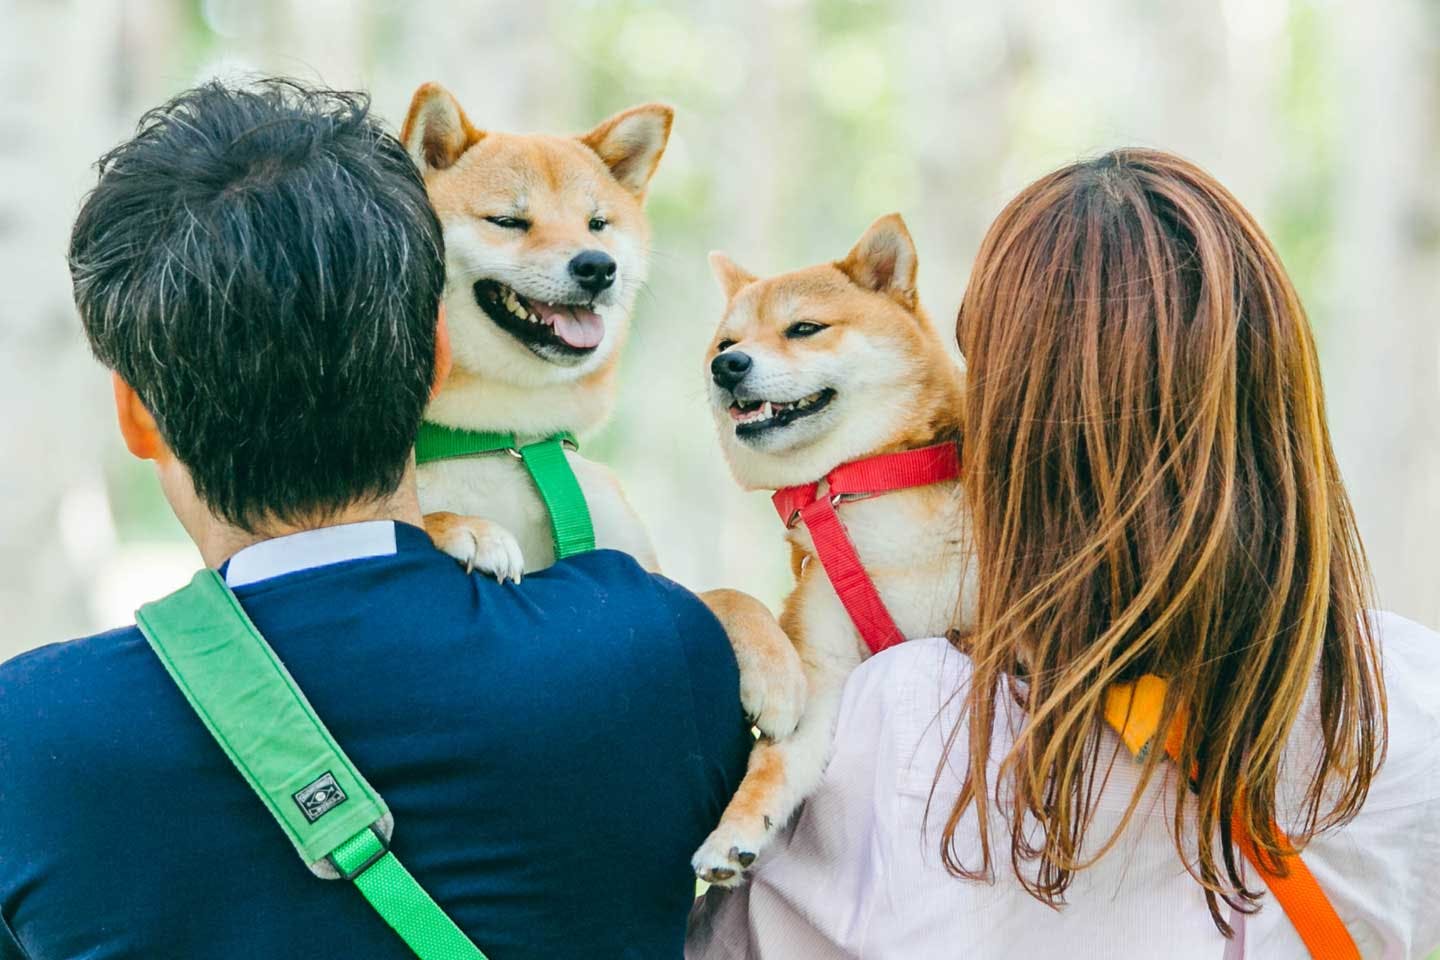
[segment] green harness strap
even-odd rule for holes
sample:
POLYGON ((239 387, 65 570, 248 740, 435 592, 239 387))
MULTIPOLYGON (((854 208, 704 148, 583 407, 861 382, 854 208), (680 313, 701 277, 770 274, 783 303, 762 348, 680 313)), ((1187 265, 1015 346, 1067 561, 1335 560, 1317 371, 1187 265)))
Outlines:
POLYGON ((279 824, 307 866, 318 875, 350 881, 421 960, 485 960, 484 956, 388 850, 393 823, 388 807, 338 746, 286 669, 242 609, 220 575, 209 569, 198 572, 187 587, 137 610, 137 624, 166 669, 206 727, 279 824))
POLYGON ((592 521, 583 493, 565 454, 565 449, 579 449, 573 433, 563 432, 521 446, 515 434, 482 432, 456 429, 425 421, 421 426, 415 448, 417 465, 440 460, 492 454, 504 452, 521 459, 548 511, 557 560, 594 549, 595 543, 592 521))

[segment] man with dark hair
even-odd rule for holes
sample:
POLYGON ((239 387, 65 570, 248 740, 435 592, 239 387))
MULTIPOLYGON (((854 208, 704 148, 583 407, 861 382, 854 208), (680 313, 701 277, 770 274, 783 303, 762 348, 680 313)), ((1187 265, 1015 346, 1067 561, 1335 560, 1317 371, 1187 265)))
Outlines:
MULTIPOLYGON (((610 550, 581 554, 513 585, 469 574, 433 547, 419 526, 412 449, 424 407, 450 366, 442 303, 443 233, 404 149, 369 117, 366 97, 269 80, 244 87, 204 84, 145 116, 135 137, 101 159, 99 181, 78 216, 69 252, 77 305, 95 355, 112 370, 119 427, 130 452, 153 462, 166 496, 208 565, 217 569, 340 745, 394 812, 393 850, 437 903, 492 960, 568 956, 679 957, 694 882, 687 859, 713 826, 743 772, 749 745, 733 658, 721 628, 694 596, 610 550)), ((411 957, 410 950, 347 882, 313 876, 134 626, 36 650, 0 665, 0 960, 98 956, 110 958, 411 957)))

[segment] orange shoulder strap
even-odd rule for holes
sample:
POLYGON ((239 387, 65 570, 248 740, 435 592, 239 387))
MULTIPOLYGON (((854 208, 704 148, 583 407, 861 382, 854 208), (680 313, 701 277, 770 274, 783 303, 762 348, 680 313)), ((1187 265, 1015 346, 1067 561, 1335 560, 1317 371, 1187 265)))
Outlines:
MULTIPOLYGON (((1361 954, 1330 902, 1298 852, 1291 849, 1288 838, 1276 826, 1276 835, 1287 851, 1276 858, 1259 849, 1244 824, 1243 809, 1236 809, 1232 823, 1233 837, 1243 856, 1261 876, 1315 960, 1359 960, 1361 954)), ((1134 683, 1116 684, 1106 691, 1105 718, 1136 759, 1144 759, 1155 739, 1166 690, 1166 681, 1159 677, 1147 674, 1134 683)), ((1181 739, 1181 729, 1178 724, 1169 731, 1164 745, 1167 755, 1176 761, 1181 739)))

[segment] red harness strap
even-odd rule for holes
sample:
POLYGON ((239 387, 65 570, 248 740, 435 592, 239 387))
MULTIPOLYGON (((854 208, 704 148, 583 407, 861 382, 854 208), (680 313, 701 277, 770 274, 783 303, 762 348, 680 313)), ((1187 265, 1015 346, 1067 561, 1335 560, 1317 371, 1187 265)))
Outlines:
POLYGON ((782 488, 771 499, 788 529, 802 522, 809 531, 819 559, 835 591, 867 646, 874 654, 906 639, 900 632, 858 556, 835 508, 847 500, 862 499, 904 489, 925 486, 957 478, 960 474, 959 448, 955 443, 943 443, 917 449, 885 454, 841 465, 822 479, 826 486, 825 496, 820 496, 818 483, 782 488))

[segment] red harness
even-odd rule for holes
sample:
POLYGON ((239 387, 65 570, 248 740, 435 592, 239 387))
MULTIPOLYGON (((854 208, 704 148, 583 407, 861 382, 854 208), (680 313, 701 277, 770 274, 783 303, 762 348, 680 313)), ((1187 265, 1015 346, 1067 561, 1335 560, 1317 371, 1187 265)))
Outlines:
POLYGON ((835 510, 840 503, 955 479, 961 474, 959 448, 955 443, 943 443, 917 449, 885 454, 841 465, 825 477, 826 496, 819 496, 820 482, 783 488, 774 493, 772 500, 787 530, 802 522, 810 532, 817 555, 835 591, 867 646, 875 654, 905 639, 887 610, 835 510))

